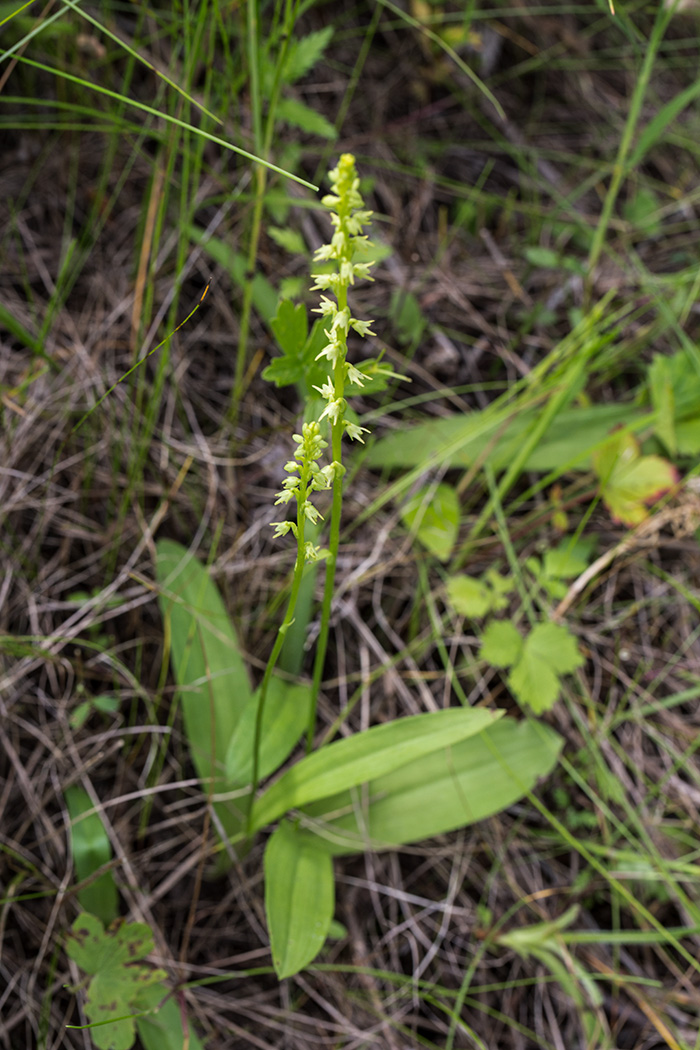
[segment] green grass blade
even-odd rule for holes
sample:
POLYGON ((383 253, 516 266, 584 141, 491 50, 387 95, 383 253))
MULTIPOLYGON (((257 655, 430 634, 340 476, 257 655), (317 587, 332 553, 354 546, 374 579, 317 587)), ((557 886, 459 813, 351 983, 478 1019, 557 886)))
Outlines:
POLYGON ((259 164, 316 192, 318 187, 295 175, 233 144, 170 114, 133 99, 128 98, 103 86, 90 82, 61 70, 22 56, 17 56, 18 61, 47 73, 75 84, 84 89, 102 94, 123 104, 134 107, 152 116, 177 126, 202 137, 255 163, 259 164))

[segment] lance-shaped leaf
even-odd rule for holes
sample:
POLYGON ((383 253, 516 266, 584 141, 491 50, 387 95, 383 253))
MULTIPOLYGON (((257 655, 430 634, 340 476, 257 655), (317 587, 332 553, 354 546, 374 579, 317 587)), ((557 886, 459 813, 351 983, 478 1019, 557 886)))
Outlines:
MULTIPOLYGON (((79 882, 86 880, 112 859, 113 855, 111 844, 103 824, 87 792, 76 784, 65 789, 65 797, 71 821, 70 836, 75 873, 79 882)), ((108 924, 118 916, 118 895, 112 871, 106 871, 78 892, 78 900, 82 908, 108 924)))
POLYGON ((265 852, 264 862, 265 876, 265 904, 273 961, 278 978, 288 977, 298 972, 315 958, 326 939, 333 916, 334 902, 334 884, 332 859, 328 852, 317 848, 310 837, 299 833, 295 827, 286 820, 281 822, 269 840, 265 852))
POLYGON ((408 765, 433 751, 442 751, 452 743, 478 733, 501 716, 502 712, 492 712, 479 708, 453 708, 405 718, 377 726, 326 746, 296 763, 256 801, 253 811, 253 829, 257 830, 281 816, 287 811, 366 782, 375 777, 408 765))
POLYGON ((555 765, 563 742, 556 732, 540 722, 528 719, 519 722, 509 718, 504 719, 468 739, 455 741, 451 747, 428 754, 383 776, 373 777, 363 792, 345 791, 304 808, 305 822, 317 842, 334 855, 394 848, 466 826, 503 810, 534 788, 539 779, 548 775, 555 765))
MULTIPOLYGON (((160 590, 159 600, 164 621, 170 627, 172 667, 182 708, 185 730, 195 768, 205 790, 224 791, 225 785, 226 757, 230 741, 252 695, 248 676, 237 637, 220 595, 208 572, 187 549, 172 541, 160 540, 157 544, 156 574, 160 590)), ((242 827, 242 805, 216 802, 214 809, 227 835, 235 835, 242 827)))
MULTIPOLYGON (((307 726, 311 701, 311 689, 309 685, 289 683, 274 675, 270 682, 263 712, 258 775, 261 780, 273 773, 287 758, 307 726)), ((251 781, 256 718, 260 693, 258 688, 249 702, 230 740, 226 758, 226 775, 229 785, 233 787, 249 785, 251 781)))

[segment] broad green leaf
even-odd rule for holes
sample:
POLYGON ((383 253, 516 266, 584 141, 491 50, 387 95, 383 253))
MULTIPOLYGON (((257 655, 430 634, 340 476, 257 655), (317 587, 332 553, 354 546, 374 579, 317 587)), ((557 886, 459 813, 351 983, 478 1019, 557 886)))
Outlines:
POLYGON ((323 114, 310 108, 298 99, 284 98, 277 105, 277 115, 279 119, 310 134, 317 135, 331 141, 337 138, 336 128, 331 124, 323 114))
POLYGON ((435 487, 426 487, 415 493, 401 509, 401 517, 410 531, 415 532, 416 538, 433 554, 442 561, 448 561, 458 534, 460 510, 458 497, 454 488, 445 484, 440 484, 435 487))
POLYGON ((548 775, 555 766, 563 741, 552 729, 530 718, 520 721, 505 718, 471 737, 407 763, 389 774, 373 778, 362 792, 346 791, 305 807, 306 825, 319 845, 334 855, 395 848, 469 825, 503 810, 534 788, 539 779, 548 775))
MULTIPOLYGON (((82 882, 114 858, 111 844, 98 812, 89 812, 95 808, 86 790, 76 784, 65 788, 65 798, 71 820, 70 834, 72 855, 77 881, 82 882), (82 818, 85 813, 91 814, 82 818)), ((110 923, 118 916, 118 895, 113 873, 108 870, 78 893, 78 901, 84 910, 96 916, 104 923, 110 923)))
MULTIPOLYGON (((184 726, 194 765, 205 791, 211 786, 214 792, 224 790, 226 759, 229 743, 251 698, 252 692, 237 636, 217 588, 206 570, 186 548, 170 540, 159 540, 157 544, 156 576, 160 591, 159 602, 164 622, 169 625, 171 640, 171 662, 183 713, 184 726)), ((227 835, 232 836, 241 829, 242 813, 233 803, 216 802, 214 807, 227 835)))
POLYGON ((328 26, 298 39, 294 37, 290 40, 282 76, 285 83, 294 83, 308 72, 313 69, 321 58, 333 35, 334 30, 332 26, 328 26))
POLYGON ((492 593, 489 587, 482 581, 464 574, 460 574, 449 578, 446 587, 448 599, 455 610, 461 615, 476 618, 484 617, 491 609, 491 601, 492 593))
POLYGON ((288 770, 256 801, 253 811, 253 827, 257 830, 272 822, 289 810, 368 781, 372 778, 414 761, 424 755, 479 732, 499 718, 502 712, 491 712, 481 708, 452 708, 395 720, 332 743, 303 759, 288 770))
POLYGON ((633 435, 622 431, 613 435, 594 455, 594 469, 599 478, 601 495, 614 520, 629 526, 636 526, 648 516, 647 506, 655 502, 678 481, 678 473, 670 462, 656 455, 645 456, 641 455, 639 443, 633 435))
MULTIPOLYGON (((265 779, 278 768, 289 755, 307 726, 312 697, 310 685, 302 684, 293 684, 273 676, 269 685, 263 714, 259 768, 259 779, 265 779)), ((252 775, 252 756, 254 743, 256 718, 260 693, 258 688, 244 711, 230 740, 226 760, 226 777, 229 785, 233 787, 245 786, 250 783, 252 775)))
POLYGON ((519 659, 523 648, 523 640, 515 626, 509 621, 494 621, 489 622, 482 635, 481 657, 494 667, 502 668, 512 665, 519 659))
POLYGON ((655 433, 668 451, 675 455, 677 451, 677 439, 675 429, 675 402, 671 369, 667 358, 657 354, 653 358, 648 370, 649 386, 652 404, 656 413, 655 433))
POLYGON ((529 706, 534 713, 539 714, 551 708, 558 698, 560 691, 560 675, 572 672, 584 663, 574 638, 565 626, 549 622, 536 625, 525 640, 521 652, 508 677, 508 684, 521 704, 529 706))
POLYGON ((334 911, 334 881, 332 859, 327 851, 318 849, 310 838, 299 833, 292 824, 284 819, 267 842, 264 858, 265 884, 265 906, 274 967, 279 980, 294 975, 310 963, 322 948, 328 934, 334 911))
POLYGON ((183 1018, 177 1002, 173 997, 165 998, 167 991, 162 986, 150 985, 138 994, 137 1005, 139 1010, 151 1010, 155 1011, 152 1015, 136 1017, 136 1024, 138 1035, 144 1050, 203 1050, 202 1044, 188 1020, 187 1045, 183 1030, 183 1018))
POLYGON ((294 358, 302 355, 308 336, 308 324, 306 308, 303 303, 294 304, 288 300, 282 300, 278 306, 276 314, 271 323, 271 327, 276 340, 284 354, 294 358))
POLYGON ((164 970, 152 969, 139 961, 153 950, 153 938, 150 928, 146 924, 114 922, 105 930, 98 918, 83 912, 75 921, 66 938, 66 952, 86 973, 94 975, 89 982, 85 1012, 90 1023, 96 1025, 91 1031, 93 1041, 100 1050, 129 1050, 135 1039, 135 1027, 133 1014, 139 1011, 138 1000, 140 993, 150 985, 160 984, 168 976, 164 970))
MULTIPOLYGON (((368 457, 370 465, 376 467, 416 467, 429 464, 468 468, 485 456, 495 472, 507 468, 520 451, 527 434, 537 421, 539 410, 521 410, 516 414, 512 408, 496 410, 489 409, 457 415, 401 429, 375 443, 368 457)), ((522 469, 545 472, 565 469, 590 470, 592 453, 609 434, 611 427, 621 424, 625 425, 644 417, 644 411, 636 405, 615 403, 583 408, 569 407, 552 421, 543 439, 526 459, 522 469)))

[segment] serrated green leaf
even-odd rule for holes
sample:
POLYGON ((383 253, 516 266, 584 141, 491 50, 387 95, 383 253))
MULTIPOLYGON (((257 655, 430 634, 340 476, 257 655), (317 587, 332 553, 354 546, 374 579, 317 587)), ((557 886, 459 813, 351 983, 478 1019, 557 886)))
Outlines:
POLYGON ((265 905, 274 967, 279 980, 294 975, 313 961, 325 942, 333 916, 334 904, 334 883, 332 859, 328 851, 318 850, 308 836, 301 835, 289 821, 283 820, 268 841, 264 857, 265 885, 265 905))
MULTIPOLYGON (((239 641, 218 590, 206 570, 186 548, 170 540, 159 540, 156 546, 156 577, 160 591, 159 602, 164 622, 171 627, 171 662, 183 714, 184 726, 194 766, 206 792, 212 787, 215 792, 224 790, 227 749, 231 739, 252 695, 250 684, 239 641)), ((227 836, 233 836, 242 829, 242 805, 232 802, 214 802, 214 808, 227 836)))
POLYGON ((268 226, 267 232, 271 239, 290 254, 298 255, 302 255, 306 254, 306 245, 299 231, 293 229, 268 226))
POLYGON ((486 627, 482 635, 481 656, 492 666, 498 668, 504 668, 513 664, 519 659, 523 648, 523 640, 519 632, 510 621, 491 621, 486 627))
POLYGON ((492 609, 492 593, 489 587, 482 581, 464 574, 448 578, 446 588, 449 602, 460 615, 476 618, 483 617, 492 609))
POLYGON ((277 114, 279 119, 310 134, 317 135, 331 141, 337 139, 337 132, 334 126, 319 112, 312 109, 298 99, 284 98, 278 103, 277 114))
POLYGON ((508 684, 520 703, 529 706, 534 713, 539 714, 551 708, 559 696, 561 685, 559 676, 573 671, 584 663, 575 640, 566 627, 552 623, 542 623, 535 626, 526 639, 521 653, 508 678, 508 684))
MULTIPOLYGON (((113 852, 108 835, 97 812, 89 812, 94 809, 92 801, 86 791, 78 785, 71 785, 65 789, 65 797, 71 822, 70 834, 72 855, 77 880, 81 882, 87 879, 113 858, 113 852)), ((118 895, 113 873, 109 871, 104 873, 78 893, 78 900, 82 908, 106 923, 112 922, 118 915, 118 895)))
POLYGON ((630 433, 620 432, 615 434, 596 451, 593 460, 594 469, 599 478, 601 495, 614 520, 629 526, 637 525, 648 516, 647 506, 654 502, 677 483, 678 473, 670 462, 656 455, 642 456, 638 440, 630 433))
POLYGON ((283 72, 283 79, 288 83, 294 83, 309 71, 314 68, 323 55, 333 35, 334 30, 331 25, 298 39, 293 37, 290 41, 283 72))
POLYGON ((289 810, 365 782, 433 751, 443 749, 449 744, 477 733, 500 717, 501 712, 492 712, 479 708, 452 708, 405 718, 383 724, 328 745, 295 764, 256 801, 253 811, 253 826, 255 830, 262 828, 289 810))
POLYGON ((167 976, 164 970, 152 969, 139 961, 153 949, 152 931, 146 924, 115 922, 105 929, 99 919, 87 913, 81 913, 66 936, 66 952, 86 973, 94 975, 89 983, 85 1011, 89 1021, 96 1026, 91 1031, 94 1044, 102 1050, 129 1050, 135 1039, 135 1023, 132 1015, 138 1011, 138 995, 150 985, 161 984, 167 976))
MULTIPOLYGON (((292 684, 274 676, 270 682, 264 707, 258 772, 261 780, 273 773, 287 758, 307 726, 312 697, 311 688, 305 684, 292 684)), ((226 758, 226 776, 230 787, 246 786, 251 780, 255 726, 260 690, 257 689, 243 713, 230 741, 226 758)))
POLYGON ((415 532, 416 538, 434 555, 442 561, 448 560, 457 538, 459 527, 460 510, 458 498, 455 489, 445 483, 421 489, 413 495, 401 509, 401 517, 410 531, 415 532))
POLYGON ((305 807, 303 811, 309 831, 320 846, 334 855, 395 848, 469 825, 504 809, 532 789, 540 778, 549 774, 556 763, 562 744, 561 738, 547 726, 529 718, 520 722, 505 717, 492 726, 469 738, 405 764, 391 773, 373 779, 362 792, 346 791, 305 807))

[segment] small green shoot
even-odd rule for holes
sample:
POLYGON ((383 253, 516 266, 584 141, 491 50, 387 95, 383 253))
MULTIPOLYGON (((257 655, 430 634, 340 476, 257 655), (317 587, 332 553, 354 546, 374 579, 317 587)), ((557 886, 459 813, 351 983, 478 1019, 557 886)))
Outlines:
POLYGON ((143 992, 153 986, 161 985, 161 999, 168 995, 168 989, 161 983, 168 977, 164 970, 151 968, 141 961, 153 950, 153 935, 148 925, 117 920, 105 928, 97 917, 83 912, 75 921, 66 937, 66 952, 86 974, 91 975, 88 985, 85 1013, 91 1023, 92 1039, 99 1050, 130 1050, 135 1040, 135 1017, 144 1010, 143 992))
POLYGON ((561 690, 561 676, 574 672, 584 662, 573 637, 566 626, 549 622, 537 624, 524 640, 511 621, 492 621, 487 625, 482 638, 481 656, 492 666, 498 668, 512 668, 506 681, 520 704, 540 715, 551 708, 558 698, 561 690))
MULTIPOLYGON (((65 789, 65 798, 71 820, 70 837, 75 873, 79 882, 85 882, 113 858, 112 846, 102 821, 86 791, 78 785, 72 785, 65 789)), ((118 916, 118 894, 112 870, 105 872, 78 891, 78 901, 84 910, 96 916, 104 923, 111 923, 118 916)))
POLYGON ((120 702, 118 698, 107 695, 99 695, 80 702, 71 713, 69 721, 71 728, 78 729, 83 726, 93 711, 97 711, 106 715, 110 715, 114 714, 119 710, 120 702))

